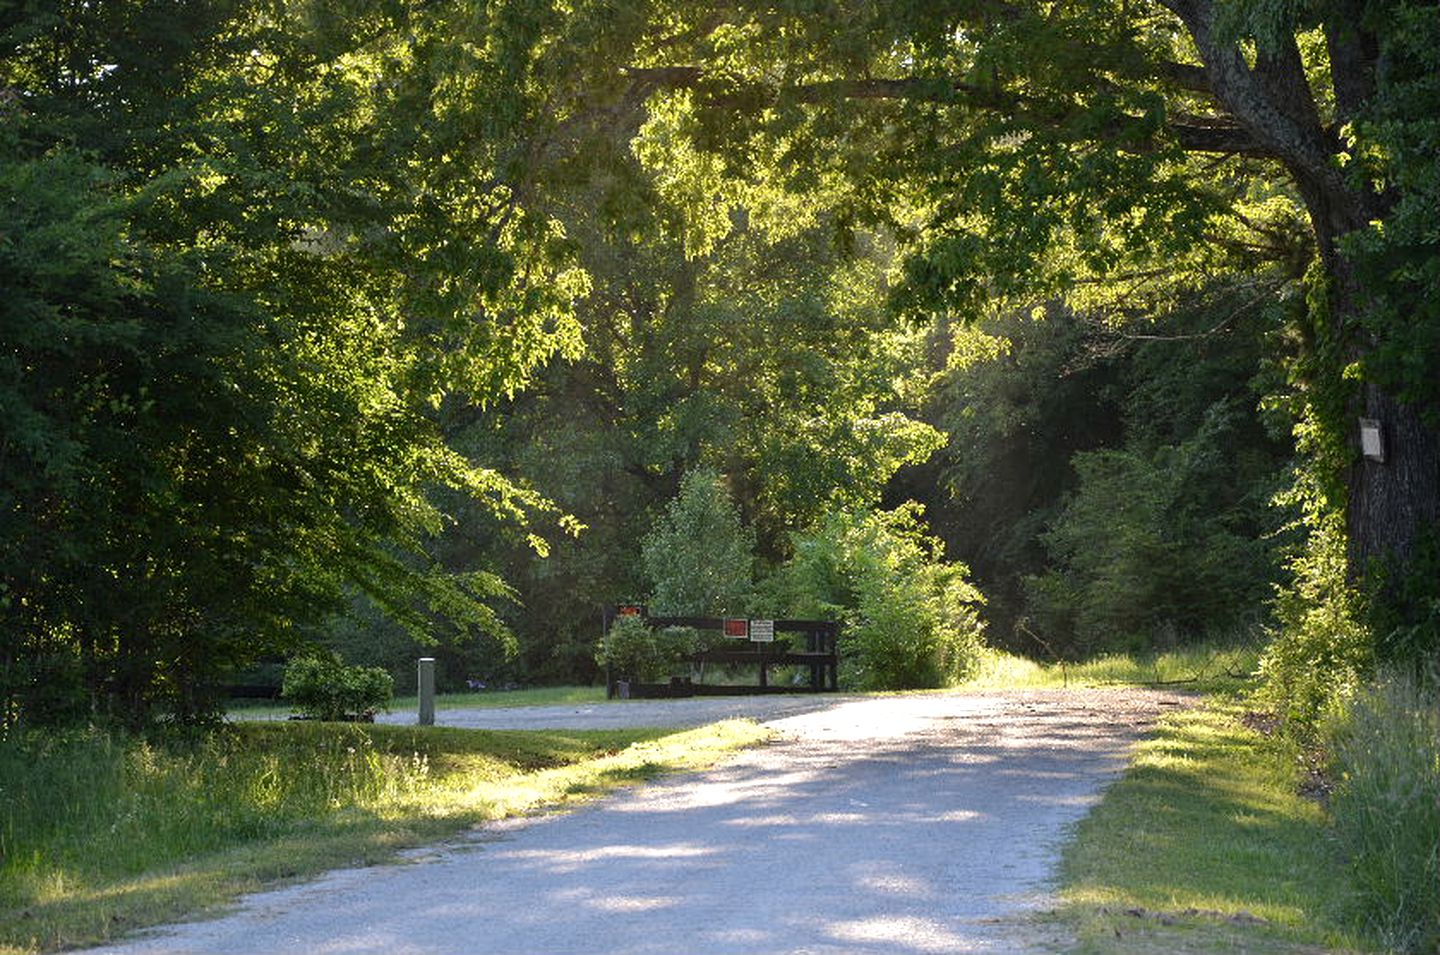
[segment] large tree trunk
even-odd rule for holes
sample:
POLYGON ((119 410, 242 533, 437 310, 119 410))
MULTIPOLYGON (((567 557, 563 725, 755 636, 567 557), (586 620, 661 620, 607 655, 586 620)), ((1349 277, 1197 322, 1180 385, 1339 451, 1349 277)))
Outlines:
MULTIPOLYGON (((1353 421, 1355 458, 1347 476, 1349 494, 1347 516, 1349 569, 1352 579, 1357 579, 1376 561, 1393 561, 1399 568, 1410 564, 1422 534, 1440 532, 1440 430, 1427 421, 1416 406, 1399 402, 1374 385, 1365 384, 1358 402, 1365 418, 1379 422, 1383 444, 1384 461, 1369 460, 1359 452, 1359 420, 1353 421)), ((1385 599, 1396 599, 1400 596, 1391 588, 1385 599)), ((1412 608, 1397 608, 1405 618, 1412 608)))
MULTIPOLYGON (((1347 560, 1349 580, 1357 584, 1378 565, 1401 573, 1411 563, 1423 534, 1440 532, 1440 428, 1435 415, 1427 416, 1424 409, 1398 400, 1374 382, 1363 382, 1352 399, 1344 426, 1351 457, 1345 475, 1347 494, 1347 560), (1362 447, 1361 420, 1379 426, 1380 453, 1368 457, 1362 447)), ((1337 243, 1344 234, 1364 226, 1366 218, 1381 218, 1384 203, 1378 197, 1356 194, 1334 196, 1301 179, 1301 190, 1309 207, 1321 257, 1330 281, 1330 304, 1335 335, 1352 335, 1345 343, 1351 361, 1362 362, 1379 343, 1356 332, 1371 293, 1357 282, 1337 243)), ((1391 573, 1381 599, 1400 600, 1399 581, 1391 573)), ((1399 619, 1408 619, 1422 608, 1395 607, 1399 619)))

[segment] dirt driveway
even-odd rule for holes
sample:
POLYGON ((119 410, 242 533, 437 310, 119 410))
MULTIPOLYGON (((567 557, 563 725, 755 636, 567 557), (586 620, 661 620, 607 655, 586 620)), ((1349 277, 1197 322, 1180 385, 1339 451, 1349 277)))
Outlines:
MULTIPOLYGON (((705 773, 679 777, 614 796, 571 813, 499 824, 466 841, 414 854, 411 865, 339 871, 308 884, 250 897, 233 916, 174 928, 104 953, 145 953, 421 953, 439 955, 706 955, 710 953, 875 953, 1048 952, 1061 944, 1024 923, 1023 915, 1046 903, 1060 841, 1124 764, 1127 751, 1164 708, 1185 704, 1184 697, 1133 690, 921 695, 879 698, 766 698, 758 702, 784 737, 705 773)), ((605 707, 652 726, 715 718, 701 700, 605 707)), ((528 717, 494 710, 441 713, 442 721, 490 721, 528 717)), ((580 707, 532 708, 525 726, 563 715, 542 712, 580 707)))

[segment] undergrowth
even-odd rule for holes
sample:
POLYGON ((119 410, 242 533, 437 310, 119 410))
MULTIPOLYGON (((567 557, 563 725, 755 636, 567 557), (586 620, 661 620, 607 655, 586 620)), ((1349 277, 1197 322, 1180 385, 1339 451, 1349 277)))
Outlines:
POLYGON ((1106 654, 1086 661, 1042 663, 993 649, 982 650, 978 672, 961 686, 970 689, 991 689, 1077 687, 1117 685, 1163 686, 1198 691, 1231 690, 1252 679, 1258 664, 1259 652, 1251 646, 1224 644, 1200 644, 1152 653, 1106 654))
POLYGON ((1332 804, 1334 827, 1355 893, 1346 909, 1348 917, 1394 952, 1433 953, 1440 950, 1440 693, 1409 678, 1390 675, 1355 695, 1326 734, 1336 786, 1332 804))

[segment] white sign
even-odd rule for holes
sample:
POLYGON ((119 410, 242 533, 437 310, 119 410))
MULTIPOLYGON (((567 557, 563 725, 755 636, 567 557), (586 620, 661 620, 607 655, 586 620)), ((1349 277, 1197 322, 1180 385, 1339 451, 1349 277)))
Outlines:
POLYGON ((1373 419, 1359 418, 1362 454, 1365 459, 1384 463, 1385 459, 1385 453, 1383 435, 1380 422, 1373 419))
POLYGON ((775 636, 775 620, 750 620, 749 625, 749 637, 752 642, 774 642, 775 636))

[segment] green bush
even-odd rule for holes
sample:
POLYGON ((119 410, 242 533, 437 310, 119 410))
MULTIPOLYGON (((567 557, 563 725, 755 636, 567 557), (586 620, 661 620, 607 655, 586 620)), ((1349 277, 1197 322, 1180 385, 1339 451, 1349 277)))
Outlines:
POLYGON ((639 616, 623 616, 616 619, 597 647, 596 660, 603 667, 609 667, 617 678, 643 682, 657 682, 668 678, 690 654, 700 648, 700 640, 694 628, 670 627, 658 630, 651 627, 639 616))
POLYGON ((312 656, 293 660, 286 666, 281 695, 303 716, 314 719, 331 721, 360 719, 369 720, 378 712, 387 711, 393 695, 393 678, 383 668, 366 666, 347 666, 332 656, 312 656))
POLYGON ((1080 660, 1103 651, 1141 651, 1208 639, 1239 628, 1267 594, 1276 573, 1275 537, 1264 532, 1277 518, 1258 489, 1259 476, 1238 476, 1233 447, 1247 420, 1225 400, 1210 406, 1195 433, 1176 443, 1133 442, 1125 448, 1081 452, 1071 458, 1078 482, 1040 537, 1052 561, 1049 570, 1025 579, 1026 609, 1033 623, 1050 644, 1080 660))
POLYGON ((847 686, 864 689, 904 689, 940 687, 958 682, 977 667, 982 646, 983 625, 977 612, 984 598, 968 580, 964 564, 944 562, 941 542, 925 533, 921 508, 913 502, 892 511, 837 512, 829 516, 815 532, 796 538, 796 556, 772 581, 773 600, 795 616, 840 620, 843 624, 841 678, 847 686))
POLYGON ((1263 681, 1259 698, 1286 719, 1293 731, 1303 736, 1311 733, 1324 713, 1355 688, 1373 665, 1373 640, 1360 621, 1360 600, 1346 579, 1345 535, 1343 514, 1312 515, 1312 529, 1304 549, 1290 562, 1294 582, 1279 591, 1274 605, 1277 631, 1261 662, 1263 681))

